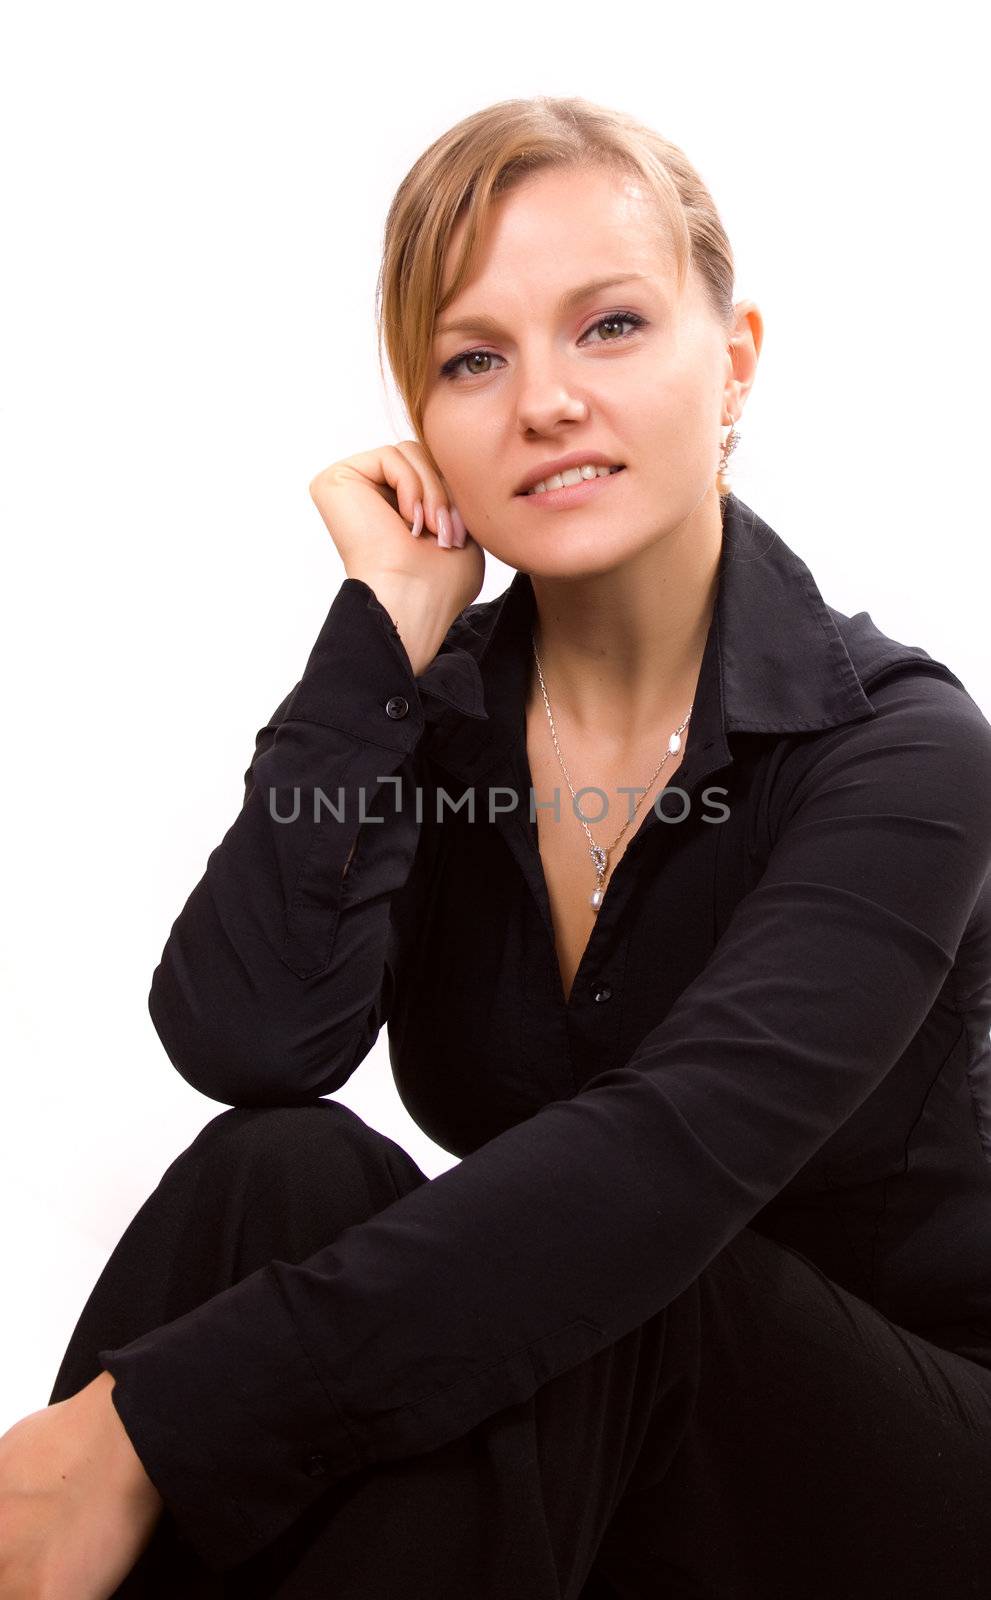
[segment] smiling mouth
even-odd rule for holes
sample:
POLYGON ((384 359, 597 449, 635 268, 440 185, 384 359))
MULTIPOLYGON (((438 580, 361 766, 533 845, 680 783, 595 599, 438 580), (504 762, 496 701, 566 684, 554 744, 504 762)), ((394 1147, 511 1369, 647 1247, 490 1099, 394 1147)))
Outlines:
POLYGON ((554 474, 545 481, 543 480, 529 489, 521 492, 521 497, 529 497, 566 488, 575 487, 584 482, 590 482, 595 478, 611 476, 625 469, 622 465, 596 467, 594 473, 585 474, 577 469, 568 469, 564 474, 554 474))

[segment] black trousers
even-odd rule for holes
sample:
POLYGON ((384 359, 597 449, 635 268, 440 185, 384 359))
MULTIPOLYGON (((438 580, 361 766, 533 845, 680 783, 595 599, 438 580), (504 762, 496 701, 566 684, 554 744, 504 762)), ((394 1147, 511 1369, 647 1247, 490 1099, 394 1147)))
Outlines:
MULTIPOLYGON (((746 1228, 677 1299, 650 1321, 459 1439, 428 1454, 364 1469, 339 1482, 265 1552, 222 1574, 210 1571, 180 1538, 168 1512, 117 1596, 318 1600, 807 1600, 950 1600, 987 1595, 991 1576, 991 1372, 892 1324, 796 1253, 746 1228)), ((427 1179, 408 1154, 337 1101, 299 1107, 227 1110, 213 1119, 170 1167, 126 1230, 86 1303, 62 1363, 50 1401, 66 1399, 99 1373, 96 1350, 121 1344, 184 1313, 274 1258, 300 1261, 427 1179)))

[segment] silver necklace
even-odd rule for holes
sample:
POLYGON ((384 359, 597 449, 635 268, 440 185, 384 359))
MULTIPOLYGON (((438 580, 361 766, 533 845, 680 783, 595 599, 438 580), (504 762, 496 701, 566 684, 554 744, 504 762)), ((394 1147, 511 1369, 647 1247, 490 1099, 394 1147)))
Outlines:
MULTIPOLYGON (((610 855, 634 819, 639 808, 669 756, 680 752, 682 748, 682 737, 688 725, 693 707, 691 705, 679 728, 670 735, 664 755, 620 832, 608 846, 599 845, 594 841, 587 823, 576 809, 576 815, 587 837, 597 882, 588 902, 596 913, 603 901, 605 879, 610 855)), ((577 797, 562 756, 543 676, 535 638, 531 635, 539 680, 555 749, 573 799, 577 797)))

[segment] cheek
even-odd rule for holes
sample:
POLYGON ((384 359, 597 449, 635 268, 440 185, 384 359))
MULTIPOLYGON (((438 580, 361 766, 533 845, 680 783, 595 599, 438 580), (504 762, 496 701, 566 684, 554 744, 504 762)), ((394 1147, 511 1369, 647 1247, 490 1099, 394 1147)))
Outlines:
POLYGON ((481 419, 481 408, 462 405, 446 408, 438 404, 432 410, 432 415, 424 417, 424 434, 462 513, 470 502, 485 502, 487 486, 498 480, 498 462, 493 460, 495 431, 491 425, 485 426, 481 419))
POLYGON ((465 515, 465 508, 484 504, 493 484, 493 465, 484 453, 484 439, 476 439, 465 429, 460 429, 452 436, 445 460, 445 476, 460 509, 465 515))
POLYGON ((653 373, 643 385, 638 398, 638 425, 663 452, 668 446, 682 454, 694 454, 697 448, 707 447, 711 426, 712 402, 711 385, 707 384, 701 368, 686 367, 666 374, 653 373))
POLYGON ((442 408, 432 407, 430 411, 424 413, 422 424, 422 435, 433 461, 445 481, 450 485, 453 478, 457 477, 460 467, 460 437, 458 431, 450 426, 449 420, 443 415, 442 408))

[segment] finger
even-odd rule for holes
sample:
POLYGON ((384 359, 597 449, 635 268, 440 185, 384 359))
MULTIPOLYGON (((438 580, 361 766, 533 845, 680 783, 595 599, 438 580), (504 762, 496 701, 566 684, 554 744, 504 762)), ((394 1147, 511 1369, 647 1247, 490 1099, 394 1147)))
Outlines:
POLYGON ((467 537, 467 530, 460 513, 456 506, 451 506, 451 516, 454 533, 455 542, 460 548, 464 548, 467 537))
POLYGON ((396 446, 386 446, 379 450, 349 458, 348 464, 370 478, 381 493, 388 489, 400 515, 409 524, 414 536, 418 536, 424 525, 423 499, 424 493, 422 481, 415 465, 396 446))
MULTIPOLYGON (((440 515, 442 511, 450 515, 450 497, 447 485, 431 464, 423 446, 417 440, 403 440, 393 447, 408 461, 418 474, 422 483, 425 525, 440 537, 446 519, 440 515)), ((447 527, 450 532, 450 523, 448 519, 447 527)))

